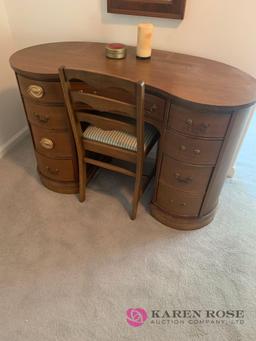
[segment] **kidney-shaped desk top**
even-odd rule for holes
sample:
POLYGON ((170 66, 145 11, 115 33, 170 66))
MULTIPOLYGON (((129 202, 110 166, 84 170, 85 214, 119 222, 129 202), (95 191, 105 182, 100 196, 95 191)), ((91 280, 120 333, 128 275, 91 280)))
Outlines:
POLYGON ((35 46, 17 52, 10 59, 11 65, 16 71, 28 76, 39 75, 46 78, 56 77, 60 65, 70 66, 124 77, 133 80, 144 80, 146 84, 167 93, 172 96, 184 100, 205 105, 210 105, 222 107, 238 107, 252 105, 256 100, 256 80, 249 75, 235 68, 215 61, 187 55, 158 50, 154 50, 151 59, 142 61, 135 58, 136 55, 134 47, 128 48, 128 55, 126 59, 122 60, 113 60, 105 58, 105 44, 99 43, 71 42, 65 43, 53 43, 35 46))

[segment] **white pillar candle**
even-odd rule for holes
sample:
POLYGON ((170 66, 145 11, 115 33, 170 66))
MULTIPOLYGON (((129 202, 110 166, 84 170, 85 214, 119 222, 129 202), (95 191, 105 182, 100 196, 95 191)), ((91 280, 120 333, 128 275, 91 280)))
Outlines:
POLYGON ((147 23, 143 23, 138 25, 138 29, 137 46, 137 57, 140 58, 149 58, 151 57, 152 49, 152 44, 153 32, 154 28, 153 24, 147 23))

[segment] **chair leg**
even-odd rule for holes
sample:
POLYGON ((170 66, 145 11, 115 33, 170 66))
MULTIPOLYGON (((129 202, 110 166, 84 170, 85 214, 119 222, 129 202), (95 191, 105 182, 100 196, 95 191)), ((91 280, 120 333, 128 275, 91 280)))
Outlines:
POLYGON ((79 161, 79 200, 80 202, 84 202, 85 200, 86 181, 86 165, 83 161, 79 161))
POLYGON ((132 206, 131 219, 134 220, 136 219, 138 206, 139 201, 141 194, 142 179, 143 167, 139 167, 139 168, 136 173, 135 184, 133 199, 132 206))

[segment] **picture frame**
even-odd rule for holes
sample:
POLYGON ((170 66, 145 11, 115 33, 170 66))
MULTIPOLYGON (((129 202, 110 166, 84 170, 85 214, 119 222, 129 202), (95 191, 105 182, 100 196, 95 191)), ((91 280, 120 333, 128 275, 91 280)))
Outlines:
POLYGON ((186 0, 107 0, 107 5, 108 13, 122 14, 143 16, 156 17, 174 19, 183 19, 184 17, 186 2, 186 0))

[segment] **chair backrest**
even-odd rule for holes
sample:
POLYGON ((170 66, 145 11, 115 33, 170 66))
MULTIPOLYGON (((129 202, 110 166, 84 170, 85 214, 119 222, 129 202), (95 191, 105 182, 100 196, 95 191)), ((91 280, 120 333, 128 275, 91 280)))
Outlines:
POLYGON ((72 69, 60 67, 59 74, 64 94, 65 101, 75 140, 77 147, 80 151, 83 149, 81 123, 86 122, 104 130, 117 130, 126 132, 137 137, 137 151, 140 155, 144 149, 144 104, 145 86, 143 81, 133 82, 126 79, 88 71, 72 69))

